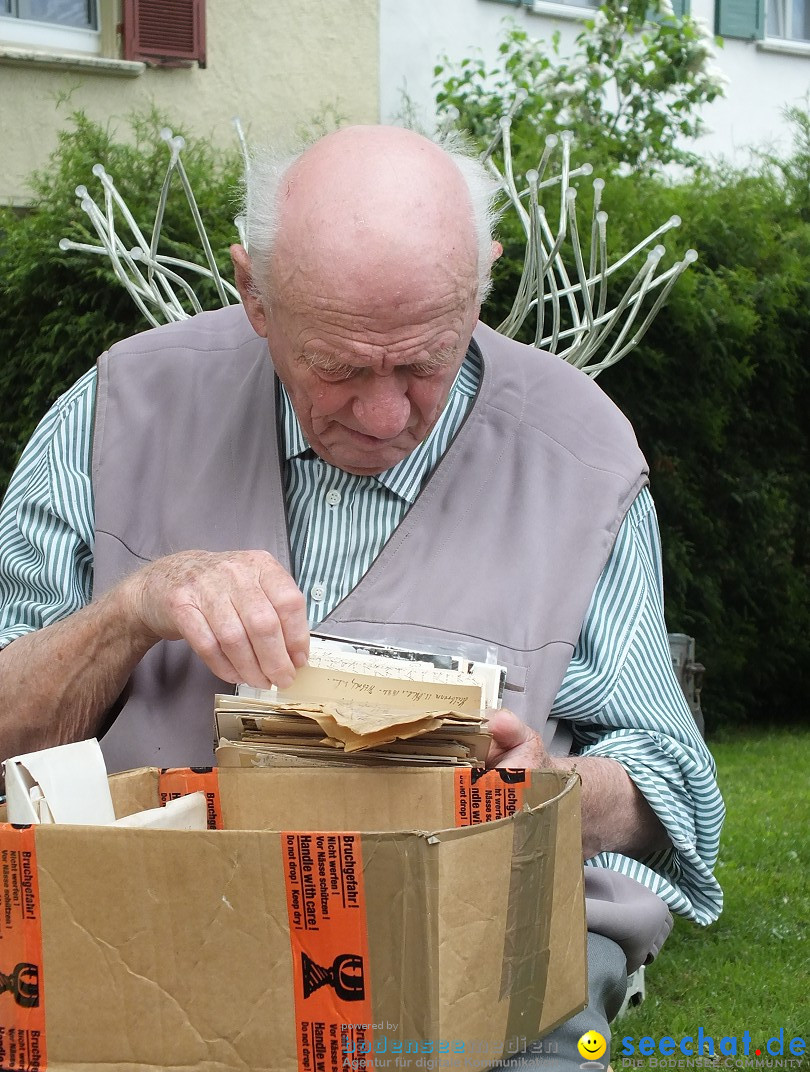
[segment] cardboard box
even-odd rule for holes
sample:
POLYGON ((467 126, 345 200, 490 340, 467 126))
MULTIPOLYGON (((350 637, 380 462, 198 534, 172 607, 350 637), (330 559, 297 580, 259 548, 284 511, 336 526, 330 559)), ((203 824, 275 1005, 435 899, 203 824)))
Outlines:
POLYGON ((0 1068, 132 1072, 136 1069, 283 1072, 370 1068, 488 1067, 581 1009, 586 1001, 585 932, 577 776, 557 773, 488 772, 482 779, 468 769, 218 769, 172 789, 172 776, 149 768, 111 777, 116 816, 131 814, 188 789, 207 788, 211 818, 224 828, 190 832, 74 826, 0 827, 0 1068), (515 815, 484 822, 515 807, 515 815))

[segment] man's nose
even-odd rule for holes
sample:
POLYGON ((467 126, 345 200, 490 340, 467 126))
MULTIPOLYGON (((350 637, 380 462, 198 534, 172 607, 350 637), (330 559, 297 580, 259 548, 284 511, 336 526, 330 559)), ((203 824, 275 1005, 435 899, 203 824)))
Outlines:
POLYGON ((359 430, 366 434, 382 439, 394 438, 407 427, 410 416, 411 408, 407 393, 407 386, 394 374, 389 375, 371 375, 359 388, 352 407, 353 414, 359 425, 359 430))

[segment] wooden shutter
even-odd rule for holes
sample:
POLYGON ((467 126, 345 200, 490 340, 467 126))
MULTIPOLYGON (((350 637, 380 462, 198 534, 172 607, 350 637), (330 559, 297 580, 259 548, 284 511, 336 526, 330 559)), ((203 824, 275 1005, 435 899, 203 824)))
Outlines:
POLYGON ((158 65, 178 66, 197 61, 201 67, 205 67, 205 0, 123 0, 123 53, 126 60, 138 60, 158 65))
POLYGON ((765 0, 717 0, 716 13, 716 32, 720 35, 725 37, 747 39, 760 39, 764 37, 765 10, 765 0))

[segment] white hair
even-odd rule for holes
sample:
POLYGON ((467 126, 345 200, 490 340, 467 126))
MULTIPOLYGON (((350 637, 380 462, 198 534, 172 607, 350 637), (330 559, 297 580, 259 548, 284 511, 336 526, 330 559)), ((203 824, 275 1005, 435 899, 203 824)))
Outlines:
MULTIPOLYGON (((245 244, 254 268, 254 286, 260 289, 259 282, 267 281, 279 225, 279 191, 285 177, 309 146, 305 146, 295 151, 281 151, 254 149, 249 156, 242 184, 241 220, 245 244)), ((501 187, 460 133, 451 131, 436 138, 435 143, 451 158, 463 178, 471 204, 471 219, 477 243, 477 301, 483 302, 491 287, 492 244, 494 227, 499 215, 495 205, 501 187)))
POLYGON ((260 291, 259 281, 267 281, 274 246, 279 226, 278 194, 283 178, 305 152, 306 147, 293 151, 254 148, 248 155, 242 180, 242 192, 240 218, 244 244, 252 262, 254 290, 260 291))
POLYGON ((476 238, 478 276, 477 299, 482 304, 492 287, 491 272, 493 260, 492 247, 494 228, 500 214, 495 206, 501 189, 500 184, 481 161, 476 152, 460 132, 450 131, 437 138, 436 142, 451 158, 460 172, 467 188, 472 210, 472 221, 476 238))

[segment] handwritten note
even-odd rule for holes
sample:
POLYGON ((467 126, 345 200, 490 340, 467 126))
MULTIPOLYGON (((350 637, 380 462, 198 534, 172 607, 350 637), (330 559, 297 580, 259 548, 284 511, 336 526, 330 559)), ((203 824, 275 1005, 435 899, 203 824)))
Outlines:
POLYGON ((477 684, 447 684, 443 682, 417 681, 403 677, 381 677, 309 665, 299 670, 292 685, 286 689, 277 693, 277 700, 348 702, 355 700, 378 703, 391 711, 420 711, 429 712, 444 708, 460 712, 479 713, 481 709, 481 687, 477 684))

